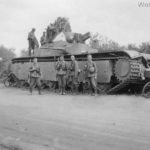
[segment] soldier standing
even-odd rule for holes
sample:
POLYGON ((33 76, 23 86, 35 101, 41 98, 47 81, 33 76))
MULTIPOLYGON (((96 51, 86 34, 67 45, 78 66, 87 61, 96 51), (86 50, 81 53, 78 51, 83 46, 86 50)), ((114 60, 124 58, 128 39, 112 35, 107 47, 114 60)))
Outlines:
POLYGON ((92 90, 92 94, 93 96, 93 92, 95 96, 97 93, 97 85, 96 81, 97 77, 97 70, 96 63, 92 61, 92 55, 88 55, 87 58, 87 62, 85 66, 85 70, 87 73, 88 79, 90 83, 90 86, 92 90))
POLYGON ((37 62, 37 58, 34 58, 32 66, 30 68, 30 93, 32 94, 33 89, 36 85, 38 89, 39 95, 41 95, 41 83, 40 79, 41 77, 41 73, 40 68, 37 62))
POLYGON ((57 77, 60 91, 63 96, 65 94, 64 90, 65 91, 66 80, 65 79, 67 68, 67 63, 65 61, 63 56, 61 56, 60 59, 56 64, 57 77))
POLYGON ((47 41, 46 32, 43 32, 43 34, 40 40, 41 46, 45 44, 46 44, 47 41))
POLYGON ((73 89, 77 87, 76 86, 78 81, 78 74, 79 68, 78 63, 73 55, 71 56, 71 60, 69 68, 69 76, 71 80, 71 87, 73 93, 73 89))
POLYGON ((35 34, 36 29, 34 28, 29 32, 28 36, 29 50, 29 56, 31 56, 31 52, 32 50, 34 55, 34 51, 35 47, 39 47, 39 45, 36 37, 35 34))

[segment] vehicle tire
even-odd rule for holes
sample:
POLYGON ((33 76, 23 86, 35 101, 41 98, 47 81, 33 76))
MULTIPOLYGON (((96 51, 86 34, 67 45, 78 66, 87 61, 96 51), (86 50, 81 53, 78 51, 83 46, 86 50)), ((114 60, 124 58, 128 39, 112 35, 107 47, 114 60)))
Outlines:
POLYGON ((7 79, 4 80, 4 85, 5 87, 9 87, 10 86, 10 82, 8 77, 7 79))
POLYGON ((146 98, 150 98, 150 82, 147 82, 144 86, 142 90, 142 95, 146 98))

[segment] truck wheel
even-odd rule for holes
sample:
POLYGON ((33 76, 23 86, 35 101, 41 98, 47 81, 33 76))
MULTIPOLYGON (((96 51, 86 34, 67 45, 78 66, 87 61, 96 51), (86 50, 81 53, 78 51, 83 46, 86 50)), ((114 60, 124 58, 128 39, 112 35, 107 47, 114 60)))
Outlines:
POLYGON ((9 78, 8 78, 4 80, 4 85, 5 87, 9 87, 10 85, 9 78))
POLYGON ((146 98, 150 98, 150 82, 147 82, 144 86, 142 91, 142 95, 146 98))

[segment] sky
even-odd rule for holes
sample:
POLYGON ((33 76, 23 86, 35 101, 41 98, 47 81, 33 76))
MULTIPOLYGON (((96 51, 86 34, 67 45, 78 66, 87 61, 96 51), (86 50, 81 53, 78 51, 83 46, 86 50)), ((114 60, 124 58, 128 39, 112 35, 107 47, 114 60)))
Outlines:
POLYGON ((139 44, 142 42, 150 42, 150 5, 142 7, 138 5, 142 2, 150 4, 150 0, 102 0, 0 0, 0 45, 3 45, 7 47, 16 49, 16 53, 19 54, 22 49, 27 49, 28 47, 27 36, 29 31, 34 27, 36 28, 36 35, 39 40, 42 34, 42 33, 46 28, 49 23, 54 21, 58 17, 60 16, 69 18, 73 32, 83 33, 88 32, 98 32, 103 35, 117 42, 122 45, 126 45, 129 43, 139 44))

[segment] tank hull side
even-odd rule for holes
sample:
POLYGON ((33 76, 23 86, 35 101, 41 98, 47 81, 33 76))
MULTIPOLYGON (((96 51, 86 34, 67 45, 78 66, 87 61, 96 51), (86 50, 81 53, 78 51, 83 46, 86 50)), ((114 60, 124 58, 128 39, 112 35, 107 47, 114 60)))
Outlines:
POLYGON ((31 63, 27 62, 25 63, 18 63, 12 64, 12 66, 11 71, 21 80, 27 80, 28 78, 28 76, 30 64, 31 63))
POLYGON ((51 81, 56 81, 56 75, 55 66, 55 62, 49 62, 51 63, 47 62, 40 62, 39 65, 41 69, 42 75, 42 80, 51 81))
MULTIPOLYGON (((42 80, 56 81, 56 75, 55 66, 54 68, 55 64, 54 62, 48 63, 50 62, 40 62, 39 65, 41 69, 42 75, 42 80)), ((31 67, 31 63, 30 62, 26 62, 24 63, 14 63, 12 66, 11 71, 21 80, 26 80, 28 79, 29 69, 31 67)))
MULTIPOLYGON (((146 58, 141 55, 134 55, 138 53, 131 54, 123 51, 111 51, 113 52, 93 53, 92 52, 93 60, 95 63, 96 61, 98 71, 98 75, 97 79, 98 85, 102 87, 102 91, 105 91, 105 93, 115 93, 120 90, 125 88, 127 92, 128 91, 130 90, 131 86, 130 87, 131 84, 136 85, 140 85, 142 88, 142 86, 146 81, 145 82, 146 74, 144 77, 144 70, 149 69, 149 65, 150 60, 149 56, 145 55, 149 58, 146 58), (123 66, 126 69, 127 66, 127 71, 122 68, 122 63, 121 64, 119 63, 120 68, 119 70, 116 64, 116 63, 121 60, 129 60, 131 67, 124 65, 123 66), (120 76, 126 77, 124 80, 124 78, 120 80, 120 76)), ((51 56, 37 57, 42 73, 42 80, 49 81, 56 81, 56 77, 55 64, 59 55, 57 56, 51 56)), ((12 71, 19 79, 23 80, 27 80, 29 71, 29 68, 31 65, 30 61, 33 60, 33 57, 23 57, 21 58, 16 58, 12 60, 12 71)), ((87 60, 87 52, 86 54, 82 54, 76 55, 75 56, 79 64, 80 71, 81 70, 83 70, 87 60)), ((82 82, 85 78, 84 71, 82 71, 79 77, 81 78, 78 80, 82 82)), ((64 57, 67 63, 71 62, 69 53, 68 55, 64 55, 64 57)), ((149 74, 149 70, 148 73, 149 74)), ((148 76, 149 79, 149 75, 148 76)))
MULTIPOLYGON (((111 79, 111 77, 113 74, 113 65, 111 61, 107 60, 103 60, 99 61, 96 61, 98 73, 97 71, 97 81, 100 83, 110 83, 111 79)), ((41 69, 42 75, 42 80, 51 81, 56 81, 56 76, 55 63, 57 62, 39 62, 39 65, 41 69)), ((26 62, 24 63, 14 63, 12 68, 12 72, 21 80, 27 80, 29 72, 29 67, 30 69, 31 64, 30 62, 26 62)), ((84 61, 78 61, 79 65, 79 69, 82 70, 83 70, 86 63, 86 61, 82 60, 84 61)), ((70 61, 67 61, 67 65, 69 65, 70 61)), ((84 77, 80 77, 83 79, 84 79, 84 77)))

